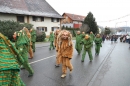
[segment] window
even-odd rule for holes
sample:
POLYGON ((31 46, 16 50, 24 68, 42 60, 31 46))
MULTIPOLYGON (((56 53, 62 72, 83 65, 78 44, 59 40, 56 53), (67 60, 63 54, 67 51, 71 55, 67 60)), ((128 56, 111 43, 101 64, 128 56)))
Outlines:
POLYGON ((40 17, 32 16, 32 20, 35 21, 43 22, 44 21, 44 17, 40 17))
POLYGON ((17 16, 17 21, 20 22, 24 22, 24 16, 17 16))
POLYGON ((45 31, 46 33, 47 31, 47 27, 37 27, 37 30, 41 32, 45 31))
POLYGON ((53 27, 52 26, 51 31, 56 31, 54 30, 59 29, 59 27, 53 27))
POLYGON ((59 19, 57 18, 51 18, 51 22, 59 22, 59 19))

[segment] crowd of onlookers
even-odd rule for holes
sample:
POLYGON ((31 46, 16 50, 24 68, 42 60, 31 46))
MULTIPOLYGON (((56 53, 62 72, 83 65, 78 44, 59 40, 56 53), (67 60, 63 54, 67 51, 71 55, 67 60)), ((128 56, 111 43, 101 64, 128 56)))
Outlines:
POLYGON ((129 43, 130 36, 128 34, 126 35, 121 35, 120 38, 120 42, 124 42, 125 44, 125 42, 128 43, 129 43))
POLYGON ((102 35, 102 39, 104 43, 105 40, 110 40, 112 42, 110 43, 117 42, 118 36, 119 35, 110 35, 112 36, 108 35, 102 35))
MULTIPOLYGON (((129 43, 130 44, 130 35, 127 34, 127 35, 121 35, 121 36, 120 35, 111 35, 111 36, 110 35, 102 35, 102 39, 104 43, 105 40, 110 40, 112 44, 114 42, 116 43, 118 38, 120 39, 120 42, 123 42, 123 43, 129 43), (119 37, 120 37, 120 38, 119 37)), ((130 45, 129 48, 130 48, 130 45)))

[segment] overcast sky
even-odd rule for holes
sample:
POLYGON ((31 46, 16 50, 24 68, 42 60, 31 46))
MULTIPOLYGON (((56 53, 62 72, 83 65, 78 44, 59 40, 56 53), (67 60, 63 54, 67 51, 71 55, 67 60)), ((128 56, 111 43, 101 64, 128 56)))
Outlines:
POLYGON ((130 26, 130 0, 46 0, 58 13, 62 15, 64 12, 69 13, 80 15, 87 16, 88 12, 90 12, 91 11, 96 19, 98 25, 111 27, 128 26, 130 26), (129 15, 128 16, 120 19, 118 19, 117 18, 125 16, 125 15, 129 15), (114 19, 117 19, 117 20, 109 22, 107 22, 114 19), (105 21, 103 22, 100 21, 105 21), (128 22, 125 22, 126 21, 128 22))

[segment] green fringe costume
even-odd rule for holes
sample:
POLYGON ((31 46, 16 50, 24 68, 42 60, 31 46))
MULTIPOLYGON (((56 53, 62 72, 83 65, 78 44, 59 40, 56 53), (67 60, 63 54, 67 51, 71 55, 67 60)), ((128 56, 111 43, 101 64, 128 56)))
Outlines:
POLYGON ((0 33, 0 86, 25 86, 25 85, 22 81, 19 74, 20 68, 19 70, 20 66, 19 64, 23 64, 24 62, 23 58, 20 56, 18 52, 14 46, 5 36, 0 33))
POLYGON ((49 50, 54 49, 55 49, 54 46, 53 41, 54 43, 54 35, 55 34, 51 33, 49 38, 50 44, 50 46, 49 50))
POLYGON ((36 36, 36 31, 34 30, 32 30, 31 35, 31 39, 33 52, 35 52, 35 48, 36 36))
POLYGON ((84 40, 80 43, 84 45, 84 50, 82 56, 82 61, 83 63, 86 55, 86 52, 88 52, 89 58, 91 62, 93 60, 92 51, 91 53, 91 48, 93 44, 92 39, 91 41, 91 37, 88 38, 90 39, 85 40, 87 39, 82 39, 84 40))
POLYGON ((28 54, 30 43, 29 39, 28 38, 24 33, 24 31, 20 31, 22 32, 17 32, 17 36, 16 43, 15 43, 17 50, 18 48, 19 53, 23 58, 24 59, 24 63, 20 65, 22 65, 29 73, 29 76, 33 75, 33 71, 31 67, 28 62, 28 54))
POLYGON ((95 37, 96 36, 92 33, 90 33, 91 40, 94 41, 95 37))
POLYGON ((102 38, 100 38, 96 37, 94 43, 95 41, 95 46, 96 44, 95 49, 95 53, 96 51, 95 55, 99 55, 100 51, 100 47, 102 47, 102 43, 101 45, 102 41, 102 38))
POLYGON ((73 32, 76 37, 76 41, 75 48, 79 55, 80 55, 80 54, 82 50, 82 45, 80 44, 83 39, 85 35, 83 34, 76 34, 74 30, 73 32))

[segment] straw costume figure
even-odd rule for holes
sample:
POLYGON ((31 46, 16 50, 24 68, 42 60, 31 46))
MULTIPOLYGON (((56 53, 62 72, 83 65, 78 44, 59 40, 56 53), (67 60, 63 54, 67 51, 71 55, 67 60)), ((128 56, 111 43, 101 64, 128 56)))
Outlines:
POLYGON ((58 59, 61 64, 62 64, 62 74, 61 78, 62 78, 66 77, 67 69, 67 67, 70 71, 70 74, 72 72, 73 68, 72 64, 71 63, 71 62, 73 51, 72 36, 70 32, 66 30, 62 30, 58 36, 57 42, 58 40, 58 47, 57 45, 58 49, 58 59))
POLYGON ((29 50, 28 50, 30 57, 30 59, 32 59, 34 55, 33 56, 33 51, 31 45, 32 47, 31 36, 31 35, 29 31, 25 26, 23 29, 23 30, 25 34, 25 36, 26 36, 29 43, 29 50))
MULTIPOLYGON (((58 39, 57 41, 58 36, 61 31, 60 29, 57 29, 54 34, 54 46, 56 47, 56 51, 58 54, 58 39)), ((55 67, 59 67, 60 63, 59 62, 58 56, 56 54, 56 62, 55 67)))

